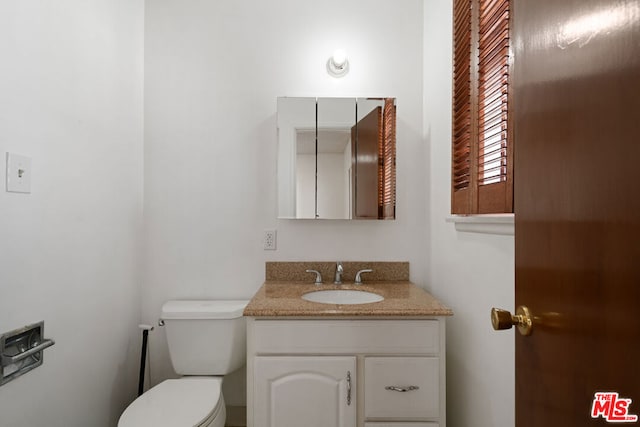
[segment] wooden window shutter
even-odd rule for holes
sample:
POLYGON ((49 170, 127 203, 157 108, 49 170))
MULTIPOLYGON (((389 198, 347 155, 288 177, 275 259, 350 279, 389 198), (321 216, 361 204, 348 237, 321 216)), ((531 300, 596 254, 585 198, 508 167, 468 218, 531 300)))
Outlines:
POLYGON ((472 74, 471 70, 472 46, 472 0, 454 0, 454 46, 453 95, 452 178, 452 213, 471 213, 471 182, 472 116, 471 112, 472 106, 472 74))
POLYGON ((379 141, 378 145, 379 149, 378 157, 379 161, 378 172, 378 219, 395 219, 395 199, 396 177, 395 173, 396 169, 395 165, 396 161, 396 145, 395 141, 396 127, 396 110, 394 98, 385 98, 382 113, 381 127, 379 125, 379 141))
POLYGON ((452 169, 452 213, 461 214, 504 213, 513 211, 513 146, 512 129, 508 113, 509 100, 510 48, 509 44, 510 0, 454 0, 454 46, 452 169))

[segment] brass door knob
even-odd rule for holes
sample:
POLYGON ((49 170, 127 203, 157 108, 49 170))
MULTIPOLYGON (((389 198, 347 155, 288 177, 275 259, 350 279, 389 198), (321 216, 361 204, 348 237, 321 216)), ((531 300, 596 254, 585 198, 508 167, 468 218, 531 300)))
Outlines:
POLYGON ((518 330, 522 335, 527 336, 532 333, 533 319, 529 310, 526 306, 519 306, 516 311, 516 315, 512 315, 509 311, 495 308, 492 308, 491 313, 491 322, 494 330, 502 330, 509 329, 514 325, 518 327, 518 330))

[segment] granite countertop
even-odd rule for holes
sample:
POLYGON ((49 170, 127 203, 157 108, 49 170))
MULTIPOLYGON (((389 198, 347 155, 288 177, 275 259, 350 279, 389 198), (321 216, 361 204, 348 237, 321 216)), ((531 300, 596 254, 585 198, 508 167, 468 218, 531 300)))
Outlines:
POLYGON ((317 286, 307 281, 274 281, 267 280, 257 292, 244 310, 244 315, 254 317, 413 317, 436 316, 452 316, 453 312, 430 294, 409 281, 378 281, 356 285, 352 283, 346 283, 342 285, 324 284, 317 286), (304 300, 300 297, 306 293, 321 290, 332 290, 341 289, 358 290, 372 292, 383 296, 384 300, 379 302, 363 304, 329 304, 312 302, 304 300))

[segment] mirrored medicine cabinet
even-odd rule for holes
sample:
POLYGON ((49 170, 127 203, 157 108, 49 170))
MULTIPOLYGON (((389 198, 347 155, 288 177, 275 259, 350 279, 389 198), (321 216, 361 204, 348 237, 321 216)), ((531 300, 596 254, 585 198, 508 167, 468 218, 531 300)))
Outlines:
POLYGON ((396 111, 395 98, 344 98, 278 97, 277 102, 278 151, 277 177, 278 181, 278 219, 395 219, 396 179, 396 111))

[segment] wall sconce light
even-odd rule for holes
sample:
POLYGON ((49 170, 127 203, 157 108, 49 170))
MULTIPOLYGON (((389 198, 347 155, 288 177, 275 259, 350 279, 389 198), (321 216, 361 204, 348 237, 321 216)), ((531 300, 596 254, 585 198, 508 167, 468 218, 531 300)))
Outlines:
POLYGON ((349 64, 345 50, 339 49, 334 51, 332 55, 327 62, 327 72, 332 76, 337 78, 345 76, 349 70, 349 64))

